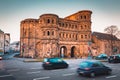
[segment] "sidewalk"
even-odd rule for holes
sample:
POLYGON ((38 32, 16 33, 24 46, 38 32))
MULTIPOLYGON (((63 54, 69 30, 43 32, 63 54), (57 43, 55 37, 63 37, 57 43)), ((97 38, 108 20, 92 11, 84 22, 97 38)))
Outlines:
MULTIPOLYGON (((102 62, 107 62, 107 60, 98 60, 94 59, 82 58, 83 59, 79 58, 75 59, 77 58, 62 58, 66 61, 72 61, 70 60, 75 61, 81 60, 79 61, 83 60, 81 61, 88 60, 94 60, 102 62)), ((25 62, 43 62, 43 59, 38 59, 26 58, 15 58, 18 60, 25 62)))

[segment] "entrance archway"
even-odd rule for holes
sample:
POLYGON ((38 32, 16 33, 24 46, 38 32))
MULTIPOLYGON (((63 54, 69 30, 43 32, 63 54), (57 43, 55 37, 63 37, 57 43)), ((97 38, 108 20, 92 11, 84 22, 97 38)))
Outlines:
POLYGON ((70 53, 71 58, 75 57, 75 47, 74 45, 71 49, 71 55, 70 53))
POLYGON ((67 48, 64 46, 63 45, 60 49, 60 57, 67 57, 67 54, 66 56, 67 52, 67 48))

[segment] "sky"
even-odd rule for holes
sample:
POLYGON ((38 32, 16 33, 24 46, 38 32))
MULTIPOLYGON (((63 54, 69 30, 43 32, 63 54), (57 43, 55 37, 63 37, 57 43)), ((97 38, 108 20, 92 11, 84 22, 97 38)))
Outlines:
POLYGON ((20 40, 20 22, 25 19, 29 18, 33 18, 38 19, 40 15, 44 14, 49 13, 57 14, 60 18, 63 18, 77 12, 81 10, 91 10, 92 12, 91 20, 92 22, 91 28, 93 33, 94 31, 99 32, 104 32, 104 29, 109 26, 114 25, 120 28, 120 4, 120 0, 0 0, 0 29, 6 33, 10 33, 11 38, 11 42, 18 41, 20 40))

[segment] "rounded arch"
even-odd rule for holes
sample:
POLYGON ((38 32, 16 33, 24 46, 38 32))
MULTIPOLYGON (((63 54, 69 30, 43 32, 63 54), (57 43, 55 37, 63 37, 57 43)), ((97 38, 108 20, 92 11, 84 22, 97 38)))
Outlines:
POLYGON ((75 57, 75 52, 76 48, 77 47, 73 46, 71 48, 71 55, 70 53, 71 58, 75 57))
POLYGON ((60 55, 58 56, 63 57, 67 57, 67 50, 66 46, 61 46, 60 51, 60 55))

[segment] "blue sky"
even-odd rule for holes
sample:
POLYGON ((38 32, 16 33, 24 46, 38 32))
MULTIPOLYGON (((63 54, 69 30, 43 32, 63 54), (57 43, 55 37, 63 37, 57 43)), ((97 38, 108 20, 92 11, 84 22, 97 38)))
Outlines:
POLYGON ((18 41, 20 37, 20 21, 21 21, 27 18, 34 18, 38 19, 40 15, 47 13, 51 13, 56 14, 60 17, 63 18, 69 15, 77 12, 81 10, 91 10, 93 12, 92 15, 92 31, 103 32, 104 32, 104 28, 108 26, 115 25, 119 28, 120 28, 120 4, 120 0, 0 0, 0 30, 1 28, 4 32, 12 34, 11 35, 11 42, 16 41, 18 41))

